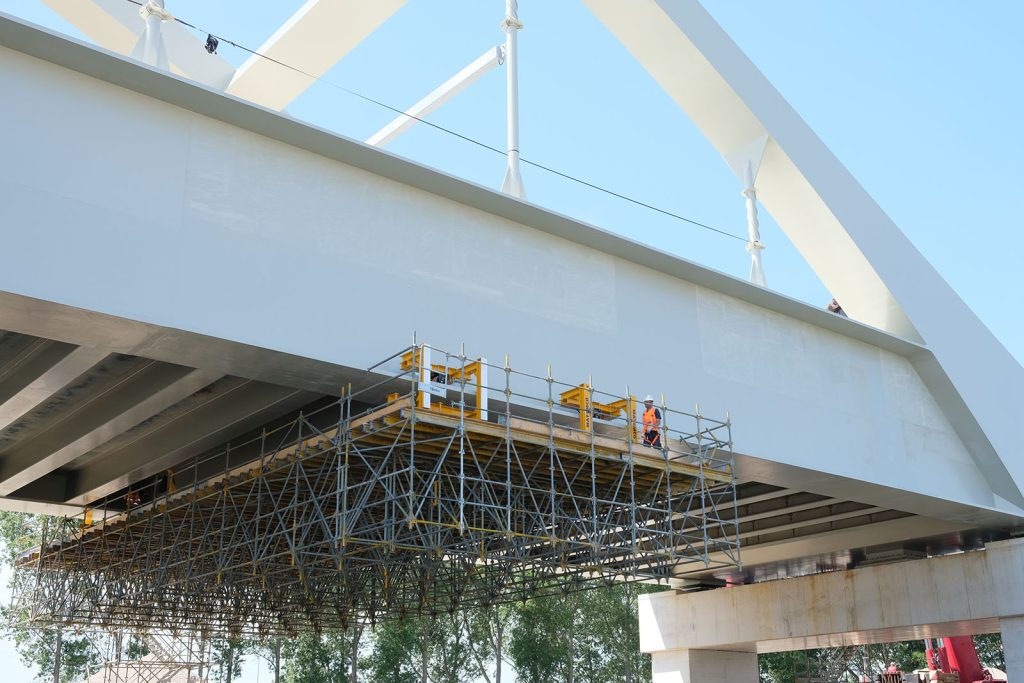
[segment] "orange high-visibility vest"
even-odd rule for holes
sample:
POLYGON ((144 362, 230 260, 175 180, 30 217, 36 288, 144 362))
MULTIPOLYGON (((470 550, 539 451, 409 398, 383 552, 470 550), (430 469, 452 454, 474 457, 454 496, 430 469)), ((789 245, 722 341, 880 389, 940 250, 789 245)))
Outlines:
POLYGON ((658 419, 656 415, 656 410, 654 406, 652 406, 646 410, 643 415, 643 430, 646 432, 653 430, 657 431, 657 427, 658 419))

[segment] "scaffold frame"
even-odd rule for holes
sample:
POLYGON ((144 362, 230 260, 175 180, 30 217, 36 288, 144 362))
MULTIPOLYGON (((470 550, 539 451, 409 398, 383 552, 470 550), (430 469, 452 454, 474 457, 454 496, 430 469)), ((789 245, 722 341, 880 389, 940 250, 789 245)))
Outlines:
POLYGON ((663 422, 659 448, 638 441, 635 397, 601 393, 588 382, 572 385, 510 368, 421 345, 409 347, 371 367, 359 391, 345 390, 341 399, 212 456, 199 457, 144 486, 105 500, 65 523, 20 561, 17 599, 31 624, 101 627, 105 629, 219 635, 287 636, 414 614, 431 615, 623 581, 668 579, 682 569, 740 564, 731 422, 659 406, 663 422))

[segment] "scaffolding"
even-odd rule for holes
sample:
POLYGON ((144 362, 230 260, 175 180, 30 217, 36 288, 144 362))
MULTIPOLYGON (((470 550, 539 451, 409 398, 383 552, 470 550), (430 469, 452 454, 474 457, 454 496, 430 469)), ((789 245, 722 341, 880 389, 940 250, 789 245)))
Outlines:
POLYGON ((112 650, 98 671, 88 676, 84 683, 208 683, 210 668, 210 643, 189 636, 181 637, 172 637, 166 634, 154 632, 142 635, 142 640, 148 652, 139 658, 125 658, 120 650, 120 638, 111 641, 112 650))
POLYGON ((511 368, 418 344, 371 367, 359 391, 345 390, 341 399, 214 455, 199 457, 140 488, 100 501, 21 558, 18 601, 32 624, 215 635, 287 636, 414 614, 433 615, 625 580, 662 580, 683 569, 739 565, 739 544, 730 422, 660 406, 662 430, 658 449, 639 441, 635 397, 604 394, 587 382, 571 385, 511 368))

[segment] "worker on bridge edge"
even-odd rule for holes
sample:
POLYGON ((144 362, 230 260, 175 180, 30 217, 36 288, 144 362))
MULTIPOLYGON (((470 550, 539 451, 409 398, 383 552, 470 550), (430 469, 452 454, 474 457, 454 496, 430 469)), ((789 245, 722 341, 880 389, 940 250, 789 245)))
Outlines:
POLYGON ((653 406, 654 401, 653 397, 649 394, 644 398, 645 411, 642 418, 643 426, 642 433, 644 445, 659 448, 661 447, 660 430, 662 417, 660 411, 653 406))
POLYGON ((836 298, 833 298, 827 306, 828 311, 842 317, 849 317, 838 302, 836 298))

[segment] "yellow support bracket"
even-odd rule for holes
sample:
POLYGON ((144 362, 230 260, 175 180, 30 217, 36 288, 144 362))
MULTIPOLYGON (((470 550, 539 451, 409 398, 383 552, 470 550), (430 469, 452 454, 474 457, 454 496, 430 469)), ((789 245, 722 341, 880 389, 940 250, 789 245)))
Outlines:
POLYGON ((560 394, 560 403, 565 406, 576 408, 579 414, 579 429, 588 432, 592 430, 592 419, 594 412, 594 405, 592 401, 592 390, 589 384, 584 383, 572 389, 565 391, 560 394))
POLYGON ((639 435, 636 418, 637 400, 635 396, 631 395, 626 398, 608 403, 595 403, 594 406, 595 417, 605 420, 612 420, 622 414, 627 421, 629 435, 631 440, 636 443, 639 439, 639 435))
POLYGON ((592 398, 592 389, 588 383, 583 383, 560 394, 560 403, 565 406, 575 408, 579 411, 579 430, 590 432, 593 427, 592 419, 595 417, 602 420, 613 420, 621 414, 626 418, 631 441, 637 442, 639 436, 635 417, 636 413, 637 399, 634 395, 608 403, 594 402, 592 398))
MULTIPOLYGON (((463 367, 452 367, 441 364, 430 363, 430 377, 432 382, 449 385, 458 382, 474 382, 475 409, 465 411, 465 417, 480 419, 482 415, 480 408, 485 389, 483 379, 483 365, 480 359, 468 363, 463 367)), ((402 354, 400 368, 404 371, 418 370, 423 367, 423 346, 418 346, 402 354)), ((462 412, 459 408, 447 405, 439 400, 431 400, 429 406, 431 410, 444 414, 457 416, 462 412)), ((416 396, 416 407, 423 407, 428 402, 424 400, 424 393, 421 389, 416 396)))

